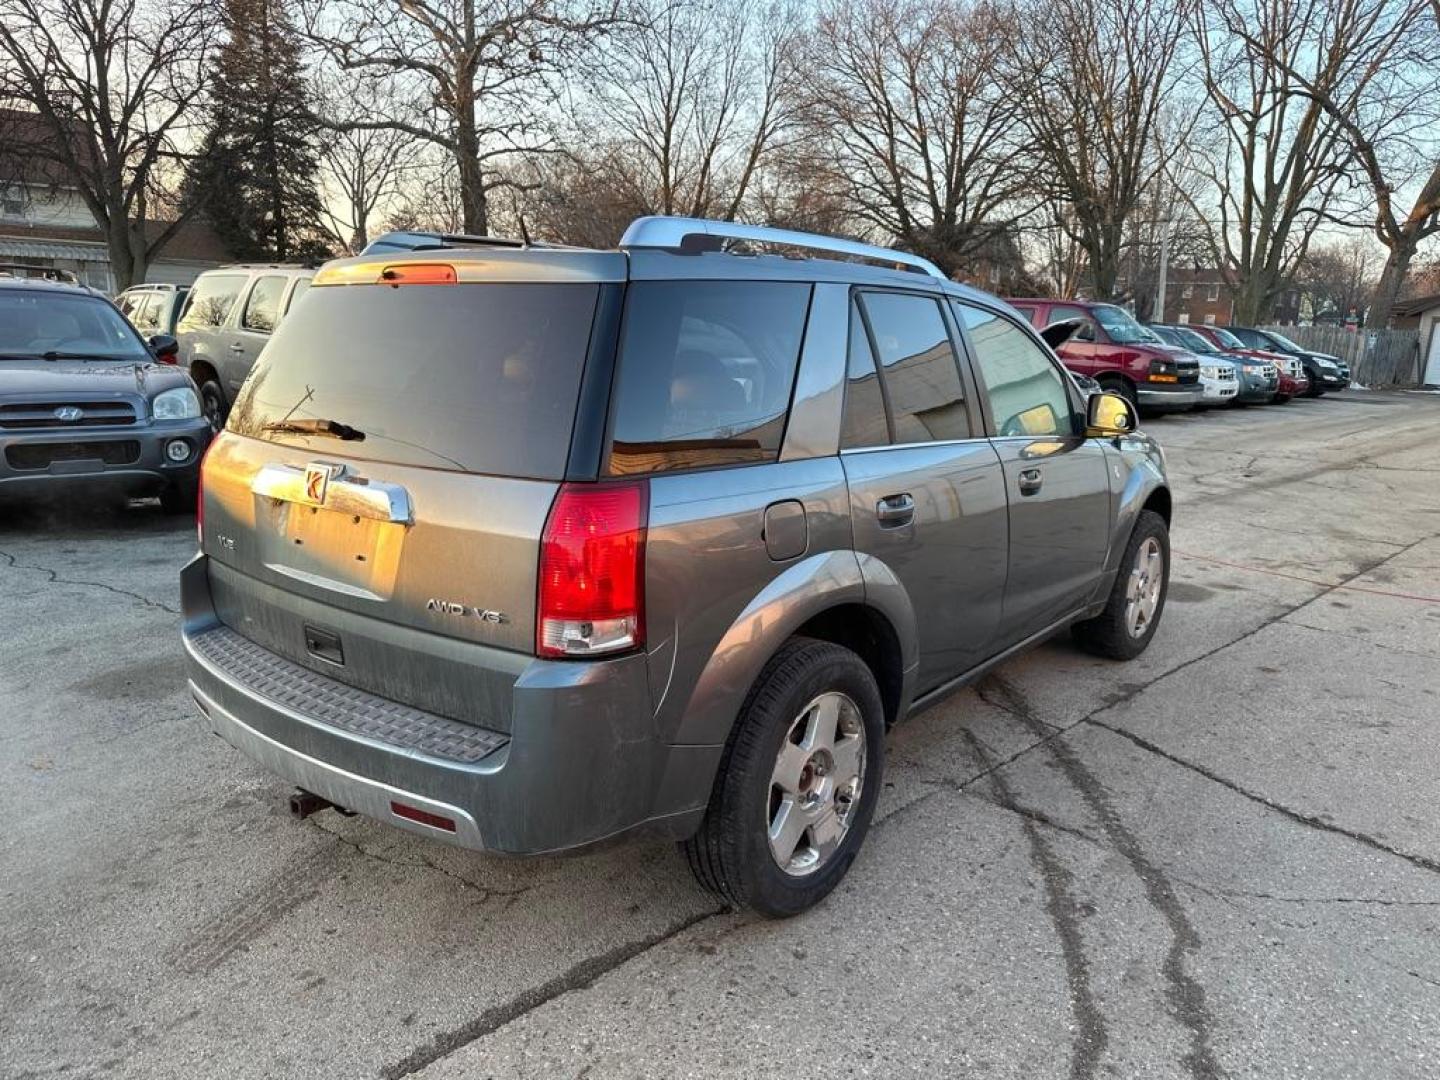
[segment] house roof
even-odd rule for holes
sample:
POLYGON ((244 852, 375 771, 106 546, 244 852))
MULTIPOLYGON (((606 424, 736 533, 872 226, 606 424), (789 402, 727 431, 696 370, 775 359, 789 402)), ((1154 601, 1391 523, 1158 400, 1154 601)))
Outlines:
POLYGON ((1418 297, 1396 301, 1391 310, 1392 316, 1406 317, 1415 316, 1434 308, 1440 308, 1440 294, 1418 297))
MULTIPOLYGON (((36 111, 0 107, 0 182, 52 187, 73 185, 74 180, 67 168, 56 159, 57 140, 54 132, 36 111)), ((95 161, 95 146, 93 137, 77 119, 72 120, 70 141, 82 166, 87 168, 95 161)))

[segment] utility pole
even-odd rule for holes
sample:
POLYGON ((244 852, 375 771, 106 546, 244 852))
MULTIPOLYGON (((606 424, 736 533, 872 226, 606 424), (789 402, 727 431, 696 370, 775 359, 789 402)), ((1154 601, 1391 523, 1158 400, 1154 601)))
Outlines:
POLYGON ((1168 256, 1168 243, 1171 226, 1170 221, 1166 220, 1161 223, 1161 231, 1158 262, 1158 272, 1157 293, 1155 305, 1155 320, 1162 323, 1166 321, 1165 307, 1167 284, 1168 256))

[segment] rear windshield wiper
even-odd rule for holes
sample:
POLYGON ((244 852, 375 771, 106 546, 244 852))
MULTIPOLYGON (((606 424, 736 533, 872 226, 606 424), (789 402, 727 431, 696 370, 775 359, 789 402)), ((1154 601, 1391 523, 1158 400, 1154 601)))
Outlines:
POLYGON ((364 432, 343 423, 327 419, 301 419, 276 421, 264 424, 261 430, 265 432, 302 434, 331 437, 347 441, 361 441, 366 437, 364 432))

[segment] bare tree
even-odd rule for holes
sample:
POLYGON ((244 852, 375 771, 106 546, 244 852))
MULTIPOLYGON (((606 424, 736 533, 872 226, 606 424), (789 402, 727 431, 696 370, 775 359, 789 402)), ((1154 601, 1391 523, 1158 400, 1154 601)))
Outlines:
POLYGON ((1204 167, 1218 195, 1211 244, 1232 289, 1237 322, 1262 322, 1291 281, 1318 227, 1326 221, 1350 224, 1336 209, 1348 181, 1344 128, 1336 114, 1354 108, 1383 67, 1396 0, 1213 0, 1196 8, 1196 36, 1219 147, 1204 167), (1326 110, 1319 98, 1335 94, 1337 112, 1326 110))
POLYGON ((1317 320, 1328 317, 1345 320, 1353 313, 1358 317, 1363 317, 1374 296, 1380 261, 1376 255, 1376 246, 1369 236, 1362 234, 1324 245, 1312 245, 1296 271, 1295 284, 1308 300, 1312 315, 1317 320))
POLYGON ((1188 135, 1185 124, 1173 124, 1165 141, 1158 139, 1167 104, 1173 116, 1181 113, 1173 105, 1184 68, 1181 48, 1192 0, 1021 0, 1011 17, 1022 32, 1006 29, 1005 71, 1015 118, 1029 135, 1034 158, 1033 181, 1048 197, 1068 204, 1068 212, 1054 219, 1085 252, 1091 291, 1099 298, 1115 298, 1126 236, 1126 224, 1165 165, 1165 151, 1188 135))
POLYGON ((1325 71, 1310 74, 1273 41, 1247 34, 1247 41, 1295 83, 1297 94, 1322 111, 1327 122, 1336 125, 1350 153, 1350 164, 1374 199, 1373 233, 1389 252, 1365 325, 1384 329, 1421 241, 1440 232, 1440 0, 1406 0, 1370 8, 1361 27, 1365 65, 1358 69, 1348 64, 1343 78, 1324 79, 1325 71), (1397 196, 1408 187, 1415 192, 1412 200, 1397 206, 1397 196))
POLYGON ((414 136, 394 128, 355 126, 390 111, 394 104, 386 99, 387 84, 351 78, 330 71, 316 80, 317 113, 325 134, 319 146, 320 179, 324 195, 324 228, 340 246, 356 254, 369 243, 371 225, 378 215, 399 203, 403 178, 416 172, 414 136))
POLYGON ((343 69, 394 83, 389 99, 396 106, 371 119, 347 123, 352 130, 396 129, 439 148, 454 160, 462 201, 464 230, 483 234, 489 227, 489 194, 508 183, 498 165, 518 151, 534 152, 549 147, 547 106, 557 99, 556 81, 593 37, 619 24, 619 0, 344 0, 307 0, 307 27, 312 41, 343 69))
POLYGON ((116 285, 122 289, 142 280, 150 263, 176 233, 195 207, 176 206, 173 218, 160 229, 146 229, 151 222, 155 185, 180 153, 201 113, 206 87, 206 63, 218 21, 204 0, 0 0, 0 57, 6 69, 0 93, 36 113, 35 135, 25 152, 58 164, 78 192, 105 236, 116 285))
POLYGON ((785 91, 791 78, 797 12, 771 0, 740 0, 724 7, 697 0, 643 0, 631 10, 636 24, 616 32, 586 74, 591 89, 577 95, 577 131, 568 141, 575 160, 614 188, 616 197, 653 213, 734 219, 744 204, 755 178, 792 119, 785 91))
POLYGON ((1014 167, 1013 111, 993 73, 1005 28, 987 5, 946 0, 833 0, 822 8, 804 43, 802 68, 806 76, 795 88, 809 150, 804 168, 823 185, 844 193, 850 214, 863 229, 930 258, 948 275, 962 271, 968 258, 1007 231, 1026 208, 1019 201, 1030 183, 1023 171, 1014 167))

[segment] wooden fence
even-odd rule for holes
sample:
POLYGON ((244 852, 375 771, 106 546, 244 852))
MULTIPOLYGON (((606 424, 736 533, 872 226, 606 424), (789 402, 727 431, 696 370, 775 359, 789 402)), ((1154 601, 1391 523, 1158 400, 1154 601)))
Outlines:
POLYGON ((1362 386, 1374 388, 1418 386, 1422 375, 1419 339, 1417 330, 1382 330, 1350 329, 1334 326, 1287 326, 1266 328, 1281 334, 1305 348, 1339 357, 1350 366, 1352 381, 1362 386))

